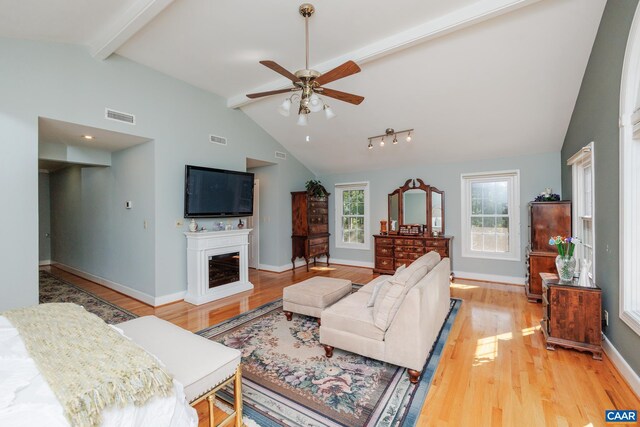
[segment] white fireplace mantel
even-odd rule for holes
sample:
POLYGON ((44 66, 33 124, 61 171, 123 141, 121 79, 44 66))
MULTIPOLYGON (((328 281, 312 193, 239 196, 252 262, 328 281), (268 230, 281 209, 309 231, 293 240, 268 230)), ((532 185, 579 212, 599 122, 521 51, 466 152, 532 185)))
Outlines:
POLYGON ((196 232, 184 232, 187 239, 187 279, 188 283, 185 301, 197 305, 202 304, 253 289, 253 285, 249 282, 248 269, 248 236, 252 229, 235 229, 224 231, 196 232), (239 252, 239 281, 215 287, 209 289, 209 257, 233 252, 239 252))

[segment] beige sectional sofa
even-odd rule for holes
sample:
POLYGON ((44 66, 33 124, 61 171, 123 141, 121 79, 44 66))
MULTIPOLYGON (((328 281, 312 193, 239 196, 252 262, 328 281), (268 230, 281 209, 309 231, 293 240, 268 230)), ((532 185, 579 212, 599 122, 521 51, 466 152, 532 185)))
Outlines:
POLYGON ((404 270, 398 269, 394 276, 380 276, 354 293, 321 312, 320 341, 325 347, 327 357, 331 357, 335 347, 375 359, 408 368, 410 380, 414 383, 418 381, 430 350, 436 339, 449 311, 450 305, 450 291, 449 287, 450 263, 448 258, 441 259, 437 252, 430 252, 415 261, 404 270), (371 295, 377 292, 374 302, 371 295))

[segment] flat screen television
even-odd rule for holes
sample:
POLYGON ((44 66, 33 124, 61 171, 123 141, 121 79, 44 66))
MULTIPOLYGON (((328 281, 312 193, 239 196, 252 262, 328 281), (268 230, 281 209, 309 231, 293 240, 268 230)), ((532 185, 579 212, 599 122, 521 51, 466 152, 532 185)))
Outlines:
POLYGON ((254 173, 232 171, 188 165, 185 165, 185 181, 184 214, 185 218, 228 217, 253 216, 254 173))

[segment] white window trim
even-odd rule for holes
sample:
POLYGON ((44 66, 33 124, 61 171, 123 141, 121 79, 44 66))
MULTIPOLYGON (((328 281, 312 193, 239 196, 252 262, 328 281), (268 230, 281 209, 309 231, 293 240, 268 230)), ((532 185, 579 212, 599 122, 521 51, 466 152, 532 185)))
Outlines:
POLYGON ((520 170, 507 170, 505 171, 497 171, 461 174, 461 202, 462 224, 461 231, 462 257, 514 261, 521 261, 520 224, 520 170), (504 177, 511 177, 509 191, 512 196, 509 205, 510 230, 509 235, 509 246, 512 250, 507 253, 491 253, 487 252, 471 251, 471 233, 469 219, 471 214, 470 193, 471 195, 470 185, 472 181, 476 181, 485 180, 490 181, 504 177))
POLYGON ((638 214, 640 207, 640 173, 637 168, 640 163, 640 115, 636 110, 638 103, 638 92, 640 84, 640 7, 637 7, 626 48, 622 74, 619 124, 620 128, 620 147, 619 152, 620 176, 619 243, 620 271, 619 316, 636 334, 640 335, 640 262, 640 226, 633 216, 638 214))
POLYGON ((335 227, 335 248, 363 250, 370 250, 371 244, 370 219, 370 184, 367 180, 366 182, 340 183, 335 184, 335 213, 334 217, 335 227), (358 189, 364 189, 364 243, 344 243, 342 240, 342 192, 346 190, 356 190, 358 189))
MULTIPOLYGON (((596 216, 595 209, 595 170, 594 147, 593 141, 582 148, 567 161, 567 165, 572 166, 572 192, 573 196, 572 211, 572 225, 573 235, 584 241, 584 237, 576 234, 580 227, 579 223, 581 219, 580 214, 580 208, 577 197, 583 194, 583 165, 590 164, 592 169, 591 178, 592 203, 591 208, 592 249, 592 260, 593 262, 590 277, 595 283, 596 277, 595 273, 596 269, 596 239, 595 220, 596 216)), ((582 249, 578 247, 578 251, 581 256, 582 249)), ((580 258, 578 262, 583 262, 580 258)))

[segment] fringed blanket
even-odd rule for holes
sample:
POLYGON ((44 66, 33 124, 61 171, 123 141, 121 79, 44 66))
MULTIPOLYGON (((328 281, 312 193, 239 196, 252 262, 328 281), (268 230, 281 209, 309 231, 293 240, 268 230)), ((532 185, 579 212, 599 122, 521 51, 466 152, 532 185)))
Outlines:
POLYGON ((142 405, 154 396, 166 396, 172 393, 172 379, 159 365, 156 359, 94 315, 74 304, 64 303, 50 303, 2 313, 20 333, 28 351, 64 409, 66 415, 72 426, 87 427, 98 426, 101 422, 101 411, 112 404, 121 407, 129 404, 142 405))

